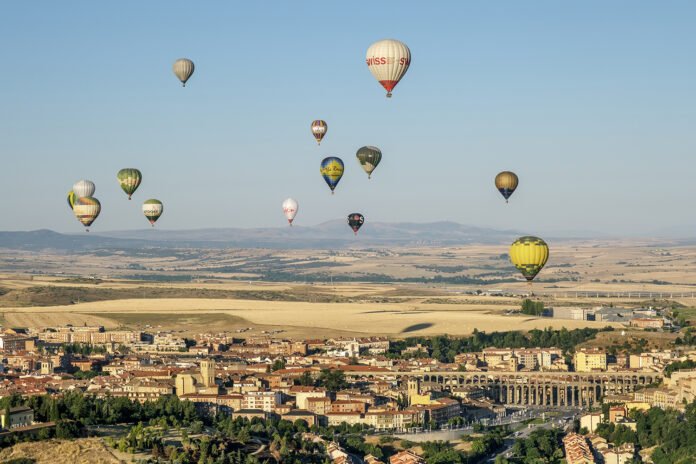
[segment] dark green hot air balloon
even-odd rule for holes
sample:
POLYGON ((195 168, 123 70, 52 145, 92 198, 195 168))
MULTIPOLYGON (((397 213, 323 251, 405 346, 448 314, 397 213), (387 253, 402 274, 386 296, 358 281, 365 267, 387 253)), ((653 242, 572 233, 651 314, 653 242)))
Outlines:
POLYGON ((361 166, 365 171, 368 175, 368 180, 371 176, 371 174, 381 161, 382 155, 381 151, 377 147, 371 146, 363 146, 357 151, 356 156, 361 166))
POLYGON ((117 177, 119 184, 123 190, 128 196, 129 201, 131 199, 131 195, 136 191, 142 180, 142 176, 141 172, 137 169, 131 168, 126 168, 120 170, 117 175, 117 177))

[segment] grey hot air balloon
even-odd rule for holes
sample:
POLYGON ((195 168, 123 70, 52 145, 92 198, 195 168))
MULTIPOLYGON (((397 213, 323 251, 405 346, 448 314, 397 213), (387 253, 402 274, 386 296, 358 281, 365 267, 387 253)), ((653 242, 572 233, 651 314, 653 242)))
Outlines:
POLYGON ((73 185, 73 192, 77 198, 84 197, 92 197, 95 191, 95 187, 94 183, 88 180, 80 180, 73 185))
POLYGON ((173 71, 177 78, 182 82, 182 85, 184 88, 186 83, 193 73, 194 71, 194 63, 188 59, 183 58, 175 61, 173 65, 173 71))

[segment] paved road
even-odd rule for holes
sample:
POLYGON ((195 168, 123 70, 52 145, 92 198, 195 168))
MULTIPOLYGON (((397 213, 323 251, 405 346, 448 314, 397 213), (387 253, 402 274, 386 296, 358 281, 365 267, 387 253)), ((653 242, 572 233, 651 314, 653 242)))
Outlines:
POLYGON ((505 440, 502 448, 491 456, 486 462, 493 463, 498 456, 509 457, 512 452, 512 448, 516 439, 525 439, 529 437, 533 431, 542 428, 555 428, 564 429, 566 426, 571 424, 572 420, 579 411, 564 411, 560 415, 551 417, 548 422, 541 424, 529 424, 529 426, 514 433, 505 440))

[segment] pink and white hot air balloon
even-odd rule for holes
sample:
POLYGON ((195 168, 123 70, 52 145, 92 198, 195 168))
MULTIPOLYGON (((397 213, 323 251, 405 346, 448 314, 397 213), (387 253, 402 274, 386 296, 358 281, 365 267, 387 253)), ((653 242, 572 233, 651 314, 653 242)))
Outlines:
POLYGON ((294 219, 297 213, 298 209, 298 204, 293 198, 289 198, 284 201, 282 205, 283 211, 291 226, 294 219))
POLYGON ((409 48, 403 43, 399 41, 390 39, 386 39, 373 43, 368 49, 366 56, 366 61, 369 69, 373 75, 387 91, 387 97, 391 98, 391 92, 409 68, 411 60, 411 56, 409 48))

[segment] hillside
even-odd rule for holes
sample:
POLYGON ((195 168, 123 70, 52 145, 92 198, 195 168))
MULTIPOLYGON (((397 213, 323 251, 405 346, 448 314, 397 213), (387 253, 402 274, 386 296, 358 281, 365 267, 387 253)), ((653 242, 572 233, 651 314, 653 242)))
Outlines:
POLYGON ((255 228, 233 228, 174 230, 147 229, 141 230, 95 232, 75 234, 62 234, 47 229, 22 232, 0 232, 0 247, 9 249, 38 251, 44 249, 71 251, 101 248, 131 248, 154 247, 179 248, 259 248, 282 249, 332 249, 407 246, 445 246, 475 244, 499 244, 511 242, 520 233, 467 226, 452 222, 416 223, 366 223, 357 236, 353 235, 344 220, 334 220, 311 227, 255 228))

